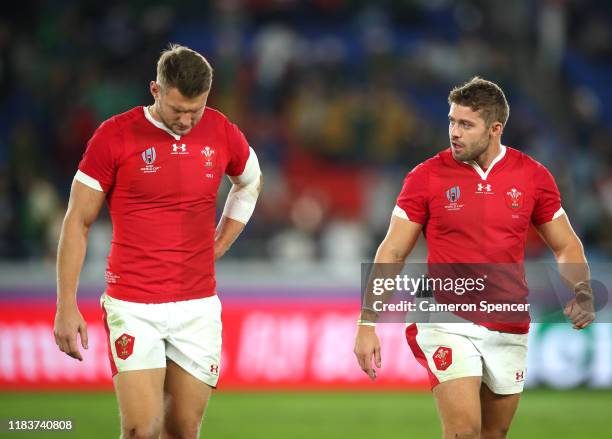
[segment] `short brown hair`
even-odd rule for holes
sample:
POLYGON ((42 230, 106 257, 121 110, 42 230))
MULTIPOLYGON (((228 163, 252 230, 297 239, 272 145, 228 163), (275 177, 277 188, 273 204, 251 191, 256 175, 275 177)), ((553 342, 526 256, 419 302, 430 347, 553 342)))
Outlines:
POLYGON ((479 111, 486 124, 489 126, 494 122, 500 122, 504 127, 509 117, 509 106, 505 96, 501 88, 496 84, 478 77, 475 77, 466 83, 460 86, 453 88, 449 94, 448 99, 449 104, 455 104, 469 107, 474 111, 479 111))
POLYGON ((175 44, 171 44, 168 49, 162 52, 157 64, 157 82, 163 87, 172 87, 177 88, 180 93, 186 97, 193 98, 202 94, 210 90, 212 80, 213 72, 212 68, 208 62, 202 55, 187 47, 175 44))

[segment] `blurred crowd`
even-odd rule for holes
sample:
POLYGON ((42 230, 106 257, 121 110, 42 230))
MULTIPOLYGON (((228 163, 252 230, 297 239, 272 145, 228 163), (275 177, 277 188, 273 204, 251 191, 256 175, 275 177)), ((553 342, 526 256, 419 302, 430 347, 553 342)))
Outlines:
MULTIPOLYGON (((592 258, 604 260, 612 255, 612 102, 607 78, 612 77, 612 8, 608 2, 566 0, 468 1, 230 0, 173 4, 140 1, 112 2, 24 1, 6 7, 0 19, 0 260, 53 260, 73 176, 88 139, 102 120, 152 100, 148 88, 160 52, 172 41, 187 45, 207 56, 216 71, 209 105, 220 110, 240 126, 259 156, 267 183, 252 222, 231 253, 233 257, 288 261, 360 261, 370 259, 384 233, 405 173, 421 161, 447 147, 447 95, 450 88, 477 75, 500 83, 512 107, 503 143, 529 153, 549 168, 560 185, 564 206, 592 258)), ((108 250, 110 229, 106 212, 91 244, 102 259, 108 250)), ((533 258, 546 254, 542 246, 532 236, 528 252, 533 258)))

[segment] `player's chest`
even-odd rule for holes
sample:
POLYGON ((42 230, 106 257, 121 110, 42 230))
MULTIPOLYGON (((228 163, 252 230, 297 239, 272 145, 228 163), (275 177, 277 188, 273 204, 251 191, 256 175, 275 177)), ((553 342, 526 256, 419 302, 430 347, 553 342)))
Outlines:
POLYGON ((196 200, 208 196, 215 196, 224 172, 227 162, 227 156, 225 147, 210 139, 188 140, 177 140, 166 138, 161 140, 157 139, 133 143, 130 148, 131 152, 121 165, 117 175, 117 186, 127 190, 132 196, 155 200, 170 197, 175 200, 180 199, 187 200, 192 199, 196 200))
POLYGON ((535 194, 531 185, 523 179, 521 174, 506 173, 483 180, 478 175, 468 176, 463 175, 459 176, 433 179, 430 203, 430 220, 434 222, 439 229, 446 230, 456 230, 463 227, 468 227, 472 229, 509 232, 522 232, 528 228, 535 203, 535 194))

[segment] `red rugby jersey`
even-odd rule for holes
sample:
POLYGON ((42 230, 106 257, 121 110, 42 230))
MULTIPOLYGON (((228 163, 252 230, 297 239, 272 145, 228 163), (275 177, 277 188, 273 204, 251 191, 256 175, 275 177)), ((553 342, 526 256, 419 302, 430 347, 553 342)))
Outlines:
MULTIPOLYGON (((528 292, 523 270, 524 253, 528 229, 531 223, 538 225, 551 221, 564 213, 561 205, 559 191, 551 174, 544 166, 527 155, 502 144, 500 153, 485 172, 477 164, 461 162, 453 158, 450 148, 415 167, 406 177, 394 213, 422 225, 428 248, 428 264, 442 271, 483 270, 498 278, 498 285, 491 277, 486 293, 517 303, 524 302, 528 292)), ((528 331, 529 323, 527 314, 526 321, 508 323, 485 321, 475 322, 492 329, 509 332, 523 333, 528 331)))
POLYGON ((242 173, 249 155, 249 145, 240 130, 218 111, 207 107, 201 120, 187 135, 180 137, 152 118, 146 107, 137 107, 127 112, 113 117, 100 125, 89 142, 77 174, 77 179, 94 188, 102 189, 106 194, 113 227, 113 235, 106 274, 107 294, 118 299, 144 303, 158 303, 207 297, 215 294, 214 251, 214 238, 216 215, 216 197, 223 174, 234 176, 242 173))

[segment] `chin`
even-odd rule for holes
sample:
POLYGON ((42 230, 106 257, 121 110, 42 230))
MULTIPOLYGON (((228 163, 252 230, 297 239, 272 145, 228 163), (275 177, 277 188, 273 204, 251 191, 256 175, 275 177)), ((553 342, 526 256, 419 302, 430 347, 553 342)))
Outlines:
POLYGON ((453 157, 457 160, 462 161, 468 161, 469 159, 470 158, 466 156, 468 155, 464 153, 458 153, 452 150, 451 149, 453 157))

